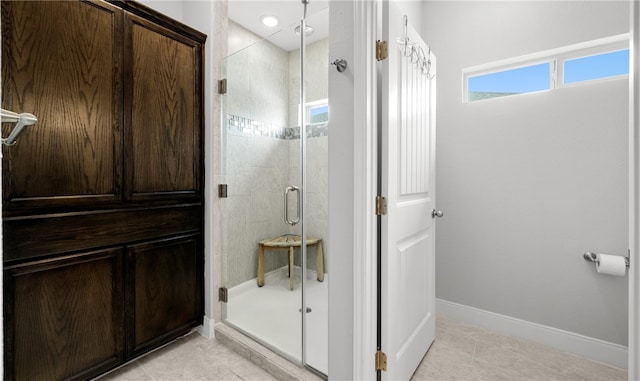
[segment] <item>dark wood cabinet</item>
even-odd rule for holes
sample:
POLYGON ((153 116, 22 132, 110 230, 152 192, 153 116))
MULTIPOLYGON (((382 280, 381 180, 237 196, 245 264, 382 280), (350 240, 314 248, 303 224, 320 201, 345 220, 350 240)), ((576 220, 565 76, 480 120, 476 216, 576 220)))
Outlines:
POLYGON ((201 112, 201 87, 196 85, 202 76, 200 46, 197 42, 135 16, 127 16, 126 20, 127 62, 125 100, 128 107, 125 140, 125 145, 128 159, 126 165, 127 181, 126 194, 130 200, 145 200, 157 198, 188 198, 199 197, 201 193, 201 183, 198 174, 202 171, 200 158, 202 140, 200 128, 201 112))
MULTIPOLYGON (((206 36, 135 2, 88 0, 66 1, 26 1, 2 1, 2 109, 35 114, 39 122, 20 136, 16 145, 3 148, 3 164, 4 374, 6 380, 42 380, 89 379, 169 341, 202 323, 204 303, 204 255, 203 232, 204 210, 203 47, 206 36)), ((3 124, 3 137, 13 125, 3 124)))
POLYGON ((11 361, 5 372, 5 379, 28 380, 57 380, 80 376, 90 377, 115 366, 124 360, 123 260, 122 251, 115 248, 82 253, 5 268, 5 360, 11 361))
MULTIPOLYGON (((8 210, 27 207, 65 207, 119 201, 122 196, 122 128, 123 112, 122 81, 123 12, 109 3, 76 1, 2 1, 2 108, 18 112, 30 112, 37 116, 38 123, 20 136, 18 143, 10 148, 3 147, 3 209, 8 210)), ((3 136, 7 136, 12 125, 3 123, 3 136)))
POLYGON ((134 338, 130 342, 129 353, 136 355, 142 353, 174 337, 176 332, 180 332, 200 322, 203 298, 195 298, 194 295, 199 295, 203 289, 202 256, 197 253, 201 253, 200 238, 196 235, 157 240, 127 247, 129 277, 127 283, 131 291, 127 296, 130 313, 128 323, 129 337, 134 338))

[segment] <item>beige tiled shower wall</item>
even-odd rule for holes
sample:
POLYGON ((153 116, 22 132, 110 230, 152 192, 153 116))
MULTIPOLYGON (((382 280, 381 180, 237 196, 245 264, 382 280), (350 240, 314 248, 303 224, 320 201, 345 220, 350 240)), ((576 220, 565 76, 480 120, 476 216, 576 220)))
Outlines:
MULTIPOLYGON (((325 257, 325 274, 329 266, 329 256, 327 250, 329 237, 328 236, 328 135, 307 138, 306 165, 307 190, 306 213, 305 217, 307 236, 322 239, 325 257)), ((328 39, 324 39, 308 45, 305 50, 305 94, 307 103, 328 99, 328 39)), ((289 126, 298 126, 298 113, 300 88, 300 54, 298 49, 289 53, 289 126)), ((299 177, 299 152, 300 140, 290 140, 290 180, 294 185, 299 177)), ((307 262, 307 268, 316 270, 316 247, 308 249, 307 262)), ((296 265, 300 265, 299 257, 296 257, 296 265)))
MULTIPOLYGON (((299 95, 299 65, 292 65, 298 52, 287 52, 267 41, 261 41, 257 36, 230 21, 229 32, 230 52, 234 52, 226 61, 228 88, 224 113, 227 117, 223 124, 224 147, 223 160, 228 186, 228 197, 222 204, 222 256, 225 285, 231 287, 255 278, 257 274, 257 243, 261 240, 291 233, 300 234, 300 224, 293 228, 283 222, 283 191, 289 185, 299 185, 299 139, 284 133, 297 125, 298 102, 292 103, 299 95)), ((326 273, 328 268, 327 237, 328 172, 327 135, 310 138, 307 143, 307 235, 324 239, 326 273)), ((327 41, 321 41, 307 47, 307 58, 322 57, 322 62, 310 64, 307 69, 321 72, 307 74, 308 101, 327 98, 327 41)), ((265 273, 287 265, 287 257, 284 251, 280 253, 269 252, 265 257, 265 273)), ((316 248, 310 248, 308 256, 308 268, 315 269, 316 248)), ((295 206, 290 211, 295 215, 295 206)))
MULTIPOLYGON (((328 98, 328 67, 329 63, 328 50, 328 39, 324 39, 308 45, 305 50, 305 88, 306 102, 311 102, 328 98)), ((298 117, 297 112, 300 101, 300 57, 299 50, 289 52, 288 58, 289 64, 289 90, 288 94, 289 110, 288 126, 298 126, 298 117)))
POLYGON ((249 46, 230 55, 226 60, 227 76, 226 113, 262 122, 269 125, 286 128, 289 114, 289 91, 288 87, 289 75, 289 53, 265 40, 261 40, 253 33, 230 21, 229 40, 242 41, 242 45, 249 46))

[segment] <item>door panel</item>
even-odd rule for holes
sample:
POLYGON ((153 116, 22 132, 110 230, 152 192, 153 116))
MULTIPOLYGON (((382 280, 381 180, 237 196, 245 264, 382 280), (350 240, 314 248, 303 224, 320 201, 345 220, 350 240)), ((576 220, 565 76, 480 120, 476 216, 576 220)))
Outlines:
POLYGON ((162 342, 166 342, 187 331, 192 327, 202 323, 203 310, 202 301, 203 284, 202 259, 199 235, 160 240, 128 247, 127 252, 128 258, 127 271, 128 275, 127 302, 129 337, 133 338, 128 349, 128 354, 137 355, 162 342))
POLYGON ((382 194, 387 197, 388 213, 382 219, 382 271, 381 320, 382 327, 381 348, 387 354, 388 370, 382 377, 391 380, 409 380, 435 338, 435 225, 432 211, 435 207, 435 80, 430 76, 435 69, 435 59, 419 36, 392 2, 383 2, 383 38, 389 42, 389 56, 383 63, 382 86, 382 194), (428 61, 433 65, 429 73, 424 70, 428 61), (406 44, 397 40, 405 38, 406 44), (423 66, 418 65, 423 58, 423 66))
POLYGON ((127 14, 126 42, 128 47, 125 51, 126 66, 131 69, 126 75, 125 106, 127 110, 126 117, 127 197, 133 200, 175 197, 198 198, 201 192, 200 175, 202 168, 202 144, 201 103, 202 83, 198 79, 200 75, 201 44, 144 20, 127 14))
POLYGON ((122 362, 124 357, 123 312, 122 252, 119 248, 101 251, 89 252, 64 258, 17 266, 5 270, 5 379, 26 380, 59 380, 82 374, 86 377, 94 376, 122 362))
MULTIPOLYGON (((228 182, 228 197, 221 200, 223 285, 228 288, 228 302, 221 304, 225 323, 238 329, 275 352, 299 364, 303 362, 303 318, 302 307, 303 274, 301 241, 302 225, 306 223, 303 207, 305 189, 302 182, 302 136, 299 122, 300 84, 299 50, 288 53, 267 40, 262 40, 243 48, 225 59, 227 86, 227 94, 223 96, 226 123, 222 131, 223 153, 222 170, 228 182), (299 242, 289 245, 285 242, 299 242)), ((242 39, 250 33, 237 26, 230 36, 242 39)), ((271 37, 275 38, 289 32, 284 30, 271 37)))
POLYGON ((432 242, 432 237, 428 231, 415 236, 406 238, 398 242, 397 262, 398 272, 397 279, 411 279, 417 281, 410 284, 406 282, 399 284, 398 291, 397 308, 405 312, 404 319, 407 324, 398 327, 399 332, 398 341, 401 345, 409 342, 412 336, 418 333, 427 322, 430 317, 430 311, 428 309, 428 304, 422 303, 415 303, 416 300, 420 300, 424 295, 429 295, 432 291, 428 276, 424 276, 430 273, 432 264, 429 256, 423 254, 429 252, 432 242))
MULTIPOLYGON (((2 107, 17 112, 30 112, 38 118, 38 122, 22 134, 14 147, 3 147, 3 204, 5 208, 83 205, 109 201, 119 201, 121 189, 122 146, 121 141, 122 99, 121 86, 122 11, 106 3, 71 1, 24 1, 20 2, 2 2, 2 107)), ((3 136, 7 136, 12 124, 3 124, 3 136)))

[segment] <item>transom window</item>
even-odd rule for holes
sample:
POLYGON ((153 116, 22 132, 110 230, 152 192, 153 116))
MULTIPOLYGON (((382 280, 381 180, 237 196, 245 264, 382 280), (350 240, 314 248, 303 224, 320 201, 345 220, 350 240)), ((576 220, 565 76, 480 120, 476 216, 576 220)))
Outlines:
POLYGON ((629 43, 628 34, 592 41, 534 54, 465 69, 463 71, 464 91, 463 98, 464 102, 470 102, 519 94, 552 90, 552 89, 614 78, 627 77, 629 73, 629 43))
POLYGON ((467 101, 471 101, 539 91, 550 90, 550 70, 551 64, 547 62, 505 70, 484 74, 468 78, 468 96, 467 101))
POLYGON ((584 57, 567 60, 564 61, 564 72, 563 83, 567 84, 595 80, 605 78, 629 75, 629 49, 615 51, 592 55, 584 57))

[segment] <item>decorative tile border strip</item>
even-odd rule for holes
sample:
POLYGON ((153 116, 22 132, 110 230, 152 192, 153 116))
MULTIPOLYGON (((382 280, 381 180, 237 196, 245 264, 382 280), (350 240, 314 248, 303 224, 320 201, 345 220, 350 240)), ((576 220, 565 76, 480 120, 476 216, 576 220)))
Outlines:
POLYGON ((282 127, 275 127, 263 122, 250 119, 234 115, 227 114, 227 127, 229 131, 249 134, 254 135, 271 137, 275 138, 286 139, 286 134, 285 132, 286 128, 282 127))
MULTIPOLYGON (((227 128, 229 131, 253 135, 270 137, 279 139, 290 140, 300 139, 300 127, 275 127, 266 123, 230 114, 227 114, 227 128)), ((308 138, 328 136, 328 123, 324 122, 311 125, 307 125, 306 131, 308 138)))

